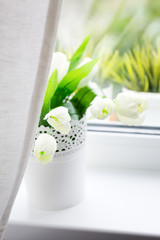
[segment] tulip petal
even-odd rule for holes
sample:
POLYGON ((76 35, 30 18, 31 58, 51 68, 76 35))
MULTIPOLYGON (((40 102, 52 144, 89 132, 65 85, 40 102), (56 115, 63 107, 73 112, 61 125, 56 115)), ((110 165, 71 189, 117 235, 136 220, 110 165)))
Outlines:
POLYGON ((70 63, 67 59, 67 56, 63 53, 59 52, 55 52, 53 55, 52 60, 50 71, 50 76, 54 70, 57 69, 58 71, 58 82, 60 82, 67 73, 70 65, 70 63))
POLYGON ((60 106, 62 107, 58 107, 52 110, 47 114, 46 115, 44 119, 48 121, 49 124, 62 134, 68 134, 71 128, 70 125, 71 118, 68 112, 68 109, 64 107, 60 106))
POLYGON ((143 113, 141 114, 136 118, 133 119, 133 118, 126 117, 122 115, 118 114, 117 115, 119 120, 123 123, 129 126, 139 126, 144 122, 145 118, 145 114, 143 113))

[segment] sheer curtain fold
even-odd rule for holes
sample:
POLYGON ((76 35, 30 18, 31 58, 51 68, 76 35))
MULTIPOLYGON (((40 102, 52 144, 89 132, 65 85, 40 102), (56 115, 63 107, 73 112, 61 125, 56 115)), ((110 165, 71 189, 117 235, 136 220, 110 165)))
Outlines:
POLYGON ((0 96, 0 131, 1 135, 0 140, 0 223, 0 239, 2 239, 6 224, 15 198, 23 176, 25 168, 30 152, 31 147, 39 117, 41 107, 48 76, 49 68, 52 56, 61 5, 61 0, 12 0, 0 0, 1 9, 0 22, 0 87, 1 91, 0 96))

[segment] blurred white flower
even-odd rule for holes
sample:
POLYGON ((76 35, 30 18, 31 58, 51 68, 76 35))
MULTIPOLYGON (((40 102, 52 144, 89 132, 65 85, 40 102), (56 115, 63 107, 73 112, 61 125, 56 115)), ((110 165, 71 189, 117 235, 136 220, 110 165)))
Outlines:
POLYGON ((60 82, 67 73, 70 65, 70 61, 67 60, 67 56, 63 53, 59 52, 55 52, 52 57, 52 60, 50 70, 50 74, 48 75, 51 75, 56 68, 58 71, 58 82, 60 82))
POLYGON ((56 141, 54 137, 48 134, 40 134, 36 141, 35 142, 34 153, 36 158, 43 164, 44 164, 48 163, 52 161, 53 157, 54 154, 57 149, 57 145, 56 141))
POLYGON ((93 116, 99 119, 106 119, 111 113, 113 109, 113 101, 111 99, 107 98, 95 97, 95 98, 92 103, 90 107, 90 110, 93 116))
POLYGON ((68 134, 71 128, 70 125, 71 118, 68 112, 68 109, 64 107, 60 106, 62 107, 58 107, 52 110, 47 114, 46 115, 44 119, 48 121, 49 124, 62 134, 68 134))
POLYGON ((148 101, 144 98, 139 95, 140 94, 132 93, 119 93, 116 98, 115 101, 115 110, 120 121, 125 124, 130 125, 136 126, 141 125, 145 118, 145 116, 144 111, 147 109, 148 105, 148 101))
MULTIPOLYGON (((91 81, 98 70, 98 65, 97 62, 89 74, 84 78, 80 81, 78 88, 79 88, 83 87, 87 85, 89 81, 91 81)), ((79 66, 80 67, 89 62, 93 60, 93 59, 88 57, 84 59, 79 66)))

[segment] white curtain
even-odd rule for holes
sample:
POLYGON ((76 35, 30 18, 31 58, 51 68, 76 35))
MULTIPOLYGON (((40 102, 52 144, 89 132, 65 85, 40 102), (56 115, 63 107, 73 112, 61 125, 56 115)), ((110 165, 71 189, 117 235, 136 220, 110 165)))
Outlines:
POLYGON ((0 239, 2 239, 12 206, 21 182, 29 155, 39 117, 44 94, 47 81, 49 68, 54 45, 61 3, 61 0, 0 0, 0 239))

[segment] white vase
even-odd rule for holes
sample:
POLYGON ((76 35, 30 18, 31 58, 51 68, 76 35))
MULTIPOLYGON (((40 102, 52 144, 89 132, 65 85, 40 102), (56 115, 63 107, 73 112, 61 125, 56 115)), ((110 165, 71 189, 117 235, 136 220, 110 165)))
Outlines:
MULTIPOLYGON (((49 210, 55 210, 67 208, 72 206, 78 203, 83 199, 85 190, 85 143, 86 123, 84 118, 80 121, 72 121, 71 125, 72 129, 68 135, 64 136, 60 134, 55 131, 51 134, 56 138, 58 145, 58 150, 56 154, 55 154, 51 163, 43 165, 37 161, 32 153, 27 166, 25 176, 25 180, 28 198, 29 202, 34 206, 42 209, 49 210)), ((49 128, 41 127, 38 130, 37 136, 44 132, 48 132, 51 130, 49 128)))

